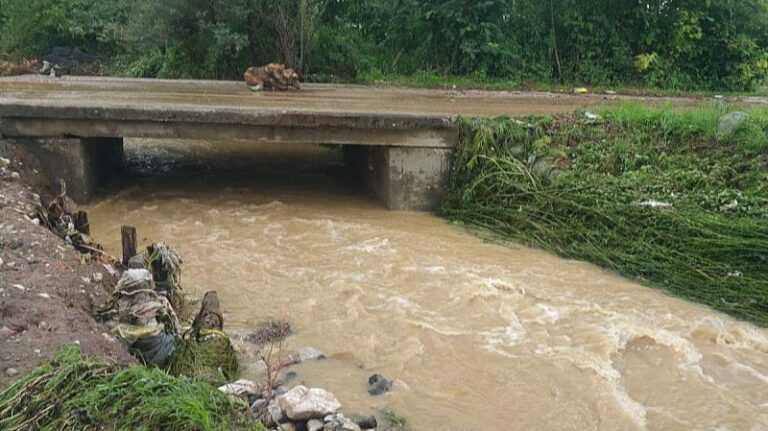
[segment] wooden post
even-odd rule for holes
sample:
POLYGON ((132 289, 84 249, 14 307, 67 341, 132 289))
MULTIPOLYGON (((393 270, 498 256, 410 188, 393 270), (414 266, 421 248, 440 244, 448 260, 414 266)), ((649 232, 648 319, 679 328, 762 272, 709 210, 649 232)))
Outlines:
POLYGON ((128 261, 137 254, 137 235, 136 228, 131 226, 122 226, 121 231, 123 262, 124 267, 128 265, 128 261))
POLYGON ((79 211, 74 214, 74 218, 73 222, 74 222, 75 229, 83 234, 90 236, 91 232, 90 233, 90 228, 87 211, 79 211))

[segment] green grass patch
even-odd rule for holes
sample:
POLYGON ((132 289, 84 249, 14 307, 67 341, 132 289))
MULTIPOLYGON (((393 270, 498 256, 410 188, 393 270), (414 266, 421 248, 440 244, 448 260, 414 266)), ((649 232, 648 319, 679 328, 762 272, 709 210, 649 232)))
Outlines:
MULTIPOLYGON (((584 83, 577 82, 561 84, 556 82, 536 80, 528 80, 497 78, 485 76, 481 74, 461 75, 446 75, 423 71, 416 72, 410 75, 386 73, 375 70, 361 73, 354 79, 345 79, 325 74, 311 74, 304 77, 307 82, 335 83, 339 84, 350 83, 368 85, 388 85, 417 88, 444 89, 470 89, 504 91, 535 91, 559 93, 572 93, 573 89, 579 87, 585 87, 584 83)), ((768 96, 768 88, 762 86, 754 91, 697 91, 670 89, 638 85, 634 86, 630 85, 609 86, 605 85, 588 85, 589 93, 596 94, 603 94, 607 91, 613 91, 620 95, 662 97, 683 97, 706 98, 718 95, 729 97, 751 96, 764 97, 768 96)))
POLYGON ((447 197, 442 212, 449 219, 488 230, 505 239, 513 239, 570 258, 592 262, 617 273, 764 326, 768 326, 768 110, 749 110, 750 120, 732 136, 717 136, 717 121, 729 108, 715 107, 680 110, 626 105, 603 110, 598 121, 590 121, 581 113, 554 117, 479 119, 464 119, 447 197))
POLYGON ((139 366, 123 368, 100 361, 85 358, 77 347, 71 345, 63 347, 54 362, 37 369, 16 382, 0 394, 0 429, 8 431, 37 430, 49 431, 110 429, 119 431, 152 430, 264 430, 260 424, 249 422, 235 414, 234 407, 225 395, 210 385, 170 376, 161 370, 139 366))

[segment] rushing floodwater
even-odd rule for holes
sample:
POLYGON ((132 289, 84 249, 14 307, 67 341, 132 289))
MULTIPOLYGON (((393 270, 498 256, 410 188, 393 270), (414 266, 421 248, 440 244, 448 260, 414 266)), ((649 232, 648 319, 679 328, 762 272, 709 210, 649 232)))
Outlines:
MULTIPOLYGON (((196 143, 126 146, 137 173, 130 186, 113 185, 116 193, 89 208, 94 234, 112 253, 119 253, 119 226, 126 223, 138 227, 140 239, 167 241, 178 248, 184 257, 183 285, 194 294, 216 289, 226 313, 227 330, 245 334, 267 318, 288 318, 296 331, 284 348, 316 347, 331 359, 298 366, 299 381, 334 391, 348 413, 369 413, 388 406, 407 417, 416 430, 763 430, 768 429, 768 331, 611 275, 589 264, 567 261, 527 247, 491 245, 430 214, 389 212, 327 162, 329 150, 294 148, 278 153, 233 145, 196 143), (374 373, 403 380, 409 387, 375 399, 366 393, 367 376, 374 373)), ((255 373, 246 364, 245 377, 255 373)))

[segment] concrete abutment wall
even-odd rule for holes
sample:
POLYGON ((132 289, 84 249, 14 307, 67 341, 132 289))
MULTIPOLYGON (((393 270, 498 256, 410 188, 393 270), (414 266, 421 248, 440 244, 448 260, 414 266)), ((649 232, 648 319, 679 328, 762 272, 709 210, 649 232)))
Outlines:
POLYGON ((8 139, 11 145, 15 145, 17 151, 23 152, 38 160, 45 176, 51 181, 57 177, 64 179, 67 185, 68 194, 79 202, 85 203, 90 201, 99 185, 111 174, 116 170, 120 168, 124 160, 123 145, 123 138, 62 138, 48 137, 44 138, 18 137, 8 139))
POLYGON ((343 150, 346 164, 354 174, 362 179, 366 186, 373 190, 379 199, 391 210, 410 210, 431 211, 438 208, 444 195, 451 166, 453 151, 445 148, 394 147, 366 146, 356 145, 354 146, 345 146, 343 150))

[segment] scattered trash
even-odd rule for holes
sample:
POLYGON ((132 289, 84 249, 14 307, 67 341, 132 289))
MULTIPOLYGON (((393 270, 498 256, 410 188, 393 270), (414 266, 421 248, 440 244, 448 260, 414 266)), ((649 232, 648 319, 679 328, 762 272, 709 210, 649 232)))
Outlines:
POLYGON ((674 206, 670 203, 662 202, 654 200, 648 200, 637 204, 640 206, 646 207, 650 207, 655 209, 668 210, 673 210, 674 206))
POLYGON ((583 87, 578 87, 573 89, 573 93, 576 94, 586 94, 590 91, 587 88, 583 87))
POLYGON ((601 118, 599 115, 588 111, 589 112, 585 112, 585 117, 588 121, 592 121, 591 122, 600 120, 601 118))

